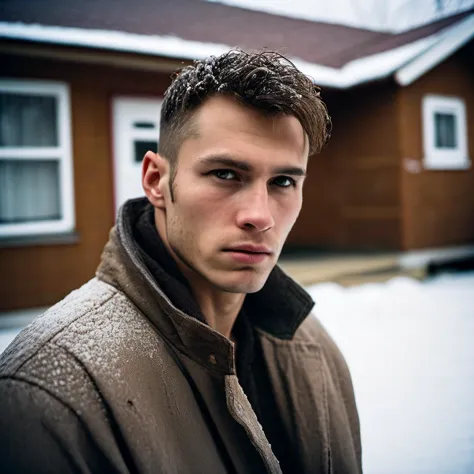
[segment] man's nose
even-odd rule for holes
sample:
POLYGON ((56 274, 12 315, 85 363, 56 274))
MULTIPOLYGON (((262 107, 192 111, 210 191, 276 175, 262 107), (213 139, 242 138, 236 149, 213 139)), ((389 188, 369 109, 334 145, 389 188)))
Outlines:
POLYGON ((274 226, 274 221, 269 204, 269 198, 267 186, 253 190, 245 195, 237 216, 237 223, 239 227, 247 229, 253 229, 260 232, 263 232, 270 229, 274 226))

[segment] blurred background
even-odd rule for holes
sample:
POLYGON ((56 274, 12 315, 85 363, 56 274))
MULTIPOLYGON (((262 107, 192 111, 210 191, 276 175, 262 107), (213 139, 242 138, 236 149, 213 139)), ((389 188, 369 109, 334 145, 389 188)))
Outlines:
POLYGON ((289 238, 280 262, 284 269, 307 288, 316 302, 316 312, 342 350, 351 369, 361 418, 364 473, 474 474, 474 169, 474 0, 219 0, 99 0, 86 2, 75 0, 1 0, 0 13, 0 351, 36 316, 93 276, 118 208, 127 199, 141 195, 140 168, 144 152, 158 148, 160 103, 173 71, 199 58, 220 54, 233 47, 276 50, 286 55, 321 88, 333 122, 332 139, 320 155, 310 158, 303 210, 289 238))

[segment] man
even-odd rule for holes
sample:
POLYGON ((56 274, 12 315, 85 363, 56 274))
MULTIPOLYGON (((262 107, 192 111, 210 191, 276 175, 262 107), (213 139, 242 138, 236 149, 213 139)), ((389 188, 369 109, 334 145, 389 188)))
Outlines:
POLYGON ((196 62, 178 74, 165 95, 161 117, 159 153, 145 153, 142 177, 146 198, 129 201, 121 208, 95 278, 70 295, 25 329, 1 358, 0 459, 7 472, 228 473, 361 473, 360 425, 348 368, 337 348, 311 311, 313 303, 307 293, 276 266, 282 246, 300 211, 308 156, 319 151, 327 139, 329 118, 316 86, 281 55, 268 52, 251 54, 233 51, 219 57, 196 62))

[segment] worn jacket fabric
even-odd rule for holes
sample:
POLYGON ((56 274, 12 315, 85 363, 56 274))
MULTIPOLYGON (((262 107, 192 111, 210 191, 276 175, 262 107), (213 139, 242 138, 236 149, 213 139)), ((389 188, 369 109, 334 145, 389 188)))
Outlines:
MULTIPOLYGON (((49 472, 186 473, 280 473, 279 464, 236 375, 233 344, 204 323, 179 310, 156 284, 141 260, 133 239, 133 219, 141 201, 132 201, 123 208, 104 251, 96 277, 53 307, 23 331, 0 358, 0 459, 10 472, 49 472)), ((304 291, 277 267, 264 287, 263 298, 249 298, 251 309, 258 317, 258 332, 278 410, 274 415, 280 417, 298 453, 298 464, 303 473, 361 473, 360 428, 350 376, 342 355, 316 318, 311 314, 301 319, 299 313, 309 303, 304 291), (284 296, 285 304, 272 305, 271 294, 277 300, 284 296)))

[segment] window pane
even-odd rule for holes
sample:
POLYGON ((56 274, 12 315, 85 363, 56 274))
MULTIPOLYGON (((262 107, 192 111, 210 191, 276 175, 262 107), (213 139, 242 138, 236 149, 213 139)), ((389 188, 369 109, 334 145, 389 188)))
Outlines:
POLYGON ((12 93, 0 92, 0 146, 5 147, 49 147, 58 146, 57 121, 57 115, 58 109, 57 98, 49 96, 37 95, 29 95, 12 93))
POLYGON ((158 142, 156 141, 135 141, 134 144, 134 152, 135 154, 134 158, 135 162, 140 163, 142 160, 144 156, 147 151, 152 151, 157 154, 158 146, 158 142))
POLYGON ((457 147, 456 138, 456 116, 452 114, 440 113, 435 113, 435 146, 438 148, 443 148, 452 149, 457 147))
POLYGON ((134 122, 133 126, 136 128, 141 129, 155 129, 155 124, 152 122, 148 122, 142 121, 144 122, 138 121, 140 122, 134 122))
POLYGON ((49 220, 61 220, 59 169, 59 162, 55 160, 25 160, 1 159, 0 164, 0 224, 30 222, 49 220))

